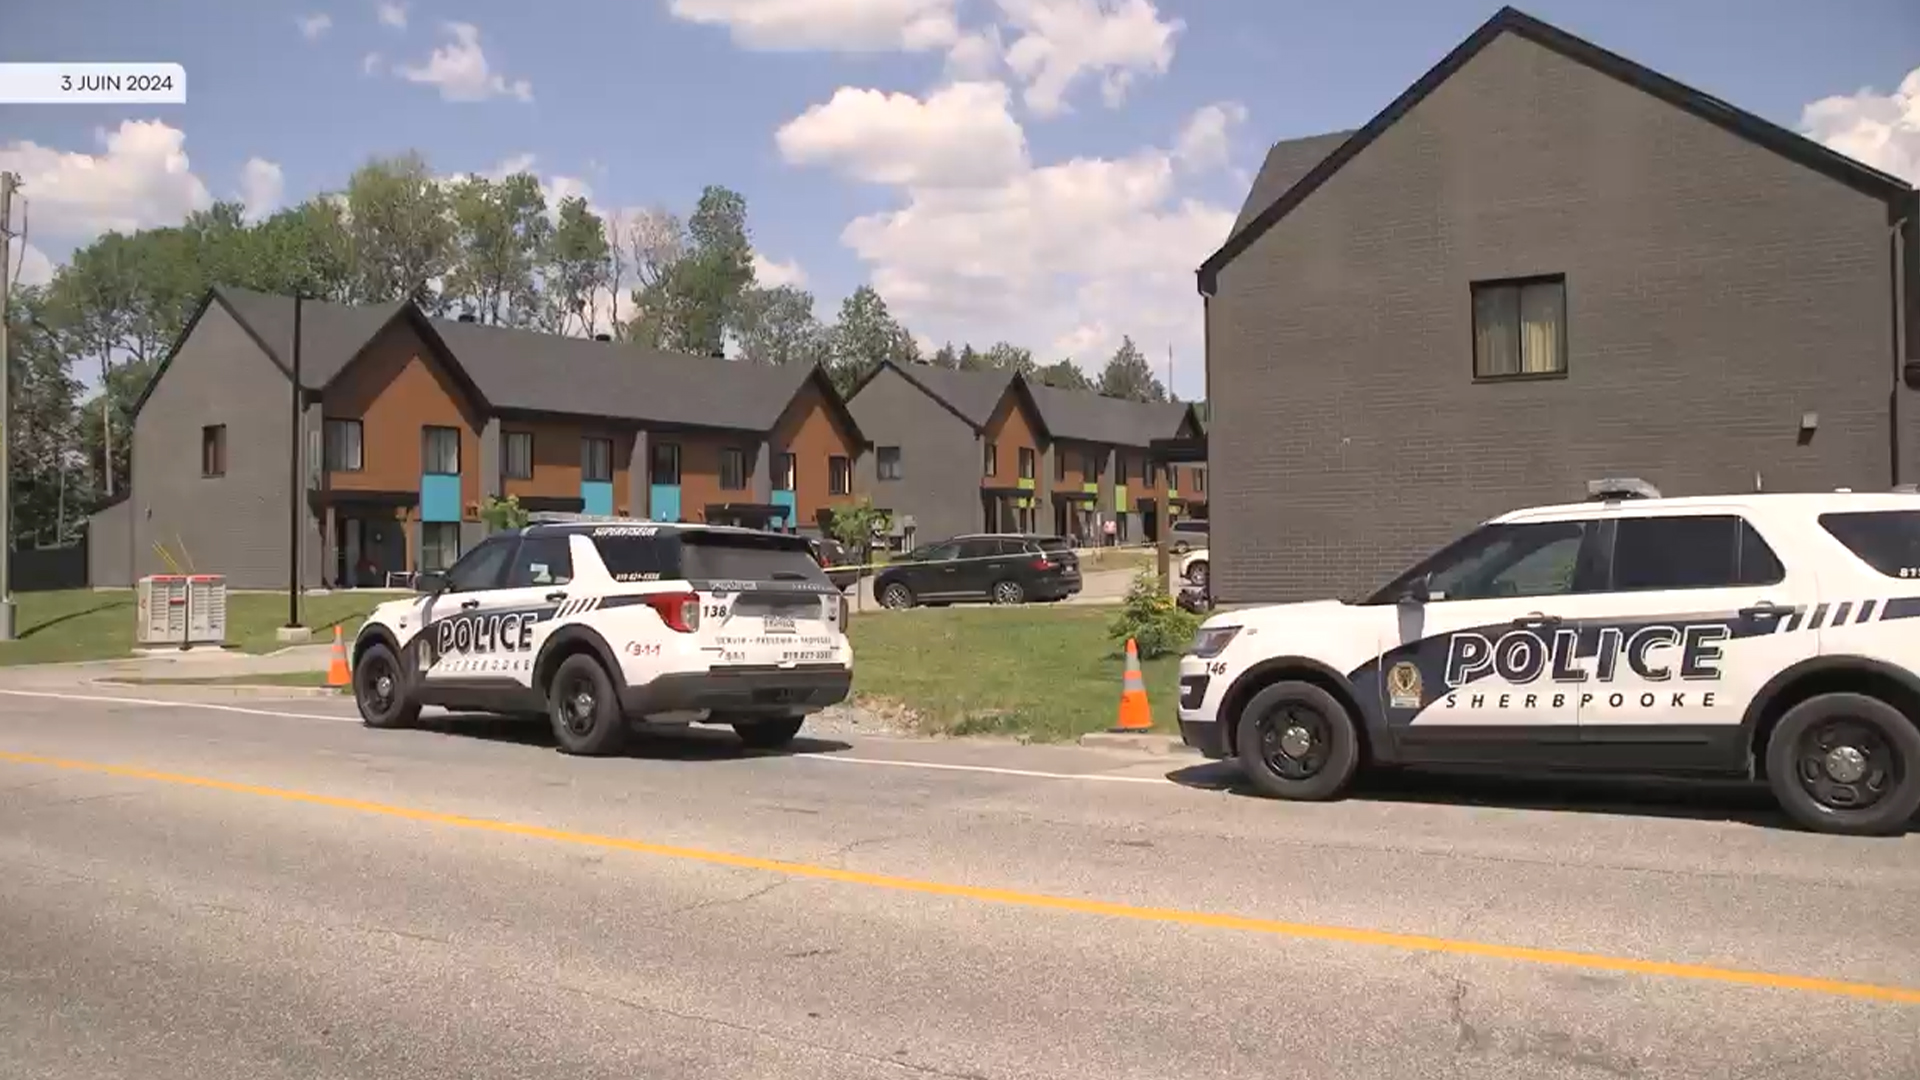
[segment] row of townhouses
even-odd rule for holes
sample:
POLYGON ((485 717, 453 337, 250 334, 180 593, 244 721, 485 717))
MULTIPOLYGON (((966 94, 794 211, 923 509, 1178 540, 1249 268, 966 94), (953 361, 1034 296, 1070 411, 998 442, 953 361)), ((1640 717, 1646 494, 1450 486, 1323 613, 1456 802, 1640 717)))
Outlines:
MULTIPOLYGON (((1053 453, 1033 401, 1041 389, 998 375, 1002 393, 1022 396, 1019 421, 981 419, 1006 447, 970 460, 981 490, 959 490, 928 456, 918 484, 901 480, 930 445, 917 436, 875 440, 817 366, 766 367, 432 317, 411 302, 344 306, 221 287, 211 291, 134 406, 131 477, 124 498, 96 513, 90 524, 89 575, 94 586, 113 586, 176 569, 223 574, 234 588, 282 588, 295 573, 305 588, 383 586, 450 565, 489 530, 482 513, 490 499, 513 495, 524 508, 819 532, 833 509, 866 495, 888 513, 895 539, 940 539, 931 532, 1047 524, 1031 508, 1059 485, 994 503, 979 492, 1032 484, 1036 455, 1053 453), (1010 516, 999 508, 1018 504, 1027 517, 1010 516)), ((1162 430, 1111 428, 1119 442, 1083 441, 1073 477, 1104 507, 1117 508, 1131 491, 1124 471, 1152 437, 1174 434, 1178 420, 1162 430)), ((901 369, 888 367, 862 387, 877 402, 901 369)), ((1098 518, 1069 518, 1086 536, 1101 536, 1098 518)), ((1070 394, 1084 409, 1109 409, 1098 395, 1070 394)))

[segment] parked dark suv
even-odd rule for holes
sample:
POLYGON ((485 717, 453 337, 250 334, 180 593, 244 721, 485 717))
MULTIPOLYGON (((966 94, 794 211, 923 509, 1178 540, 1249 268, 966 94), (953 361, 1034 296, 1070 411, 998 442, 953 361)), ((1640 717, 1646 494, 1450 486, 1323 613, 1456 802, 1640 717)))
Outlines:
POLYGON ((1081 591, 1079 560, 1065 539, 1031 534, 973 534, 919 547, 881 572, 874 581, 874 595, 883 607, 901 609, 923 603, 931 605, 988 600, 997 604, 1016 604, 1031 600, 1058 601, 1081 591))
POLYGON ((851 553, 840 541, 829 538, 810 539, 810 544, 816 561, 825 569, 832 584, 843 591, 857 582, 860 576, 859 569, 841 569, 845 567, 857 567, 860 563, 855 553, 851 553))

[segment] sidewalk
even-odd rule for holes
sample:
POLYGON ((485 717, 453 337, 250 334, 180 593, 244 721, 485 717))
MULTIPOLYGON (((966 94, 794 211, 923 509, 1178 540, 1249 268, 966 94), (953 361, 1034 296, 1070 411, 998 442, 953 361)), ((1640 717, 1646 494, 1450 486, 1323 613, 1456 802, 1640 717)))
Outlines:
POLYGON ((243 676, 325 671, 330 663, 332 643, 295 646, 269 654, 250 654, 234 650, 215 649, 169 650, 121 659, 0 667, 0 688, 28 689, 63 688, 92 685, 102 680, 151 679, 225 679, 243 676))

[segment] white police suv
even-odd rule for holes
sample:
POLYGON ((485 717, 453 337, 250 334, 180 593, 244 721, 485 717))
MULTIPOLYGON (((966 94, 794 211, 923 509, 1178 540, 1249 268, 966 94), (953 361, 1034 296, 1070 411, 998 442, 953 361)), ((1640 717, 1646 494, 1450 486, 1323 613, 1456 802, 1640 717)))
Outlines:
POLYGON ((1821 832, 1882 833, 1905 829, 1920 802, 1920 495, 1850 493, 1664 498, 1637 481, 1595 481, 1592 502, 1515 511, 1486 523, 1411 568, 1366 600, 1299 603, 1227 611, 1207 619, 1180 665, 1179 723, 1185 741, 1211 758, 1237 759, 1252 784, 1276 798, 1325 799, 1341 794, 1361 765, 1439 764, 1764 778, 1793 819, 1821 832))
POLYGON ((846 698, 852 673, 846 597, 830 583, 804 538, 745 529, 576 517, 493 534, 441 575, 423 575, 416 598, 382 604, 372 612, 353 644, 353 685, 365 723, 382 728, 410 725, 425 705, 549 717, 562 751, 602 755, 619 749, 634 722, 730 724, 749 747, 773 748, 792 740, 808 714, 846 698))

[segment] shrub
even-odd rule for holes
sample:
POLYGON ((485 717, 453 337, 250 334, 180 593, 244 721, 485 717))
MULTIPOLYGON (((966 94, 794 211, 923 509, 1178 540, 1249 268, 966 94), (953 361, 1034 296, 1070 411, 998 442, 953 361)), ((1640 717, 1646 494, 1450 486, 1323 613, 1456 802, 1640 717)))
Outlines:
POLYGON ((487 525, 490 532, 524 527, 528 522, 530 514, 519 502, 516 496, 508 495, 504 499, 491 496, 487 497, 480 511, 481 520, 487 525))
POLYGON ((1183 652, 1192 642, 1201 620, 1199 616, 1180 609, 1151 568, 1136 575, 1123 603, 1120 614, 1110 623, 1109 636, 1123 647, 1126 639, 1133 638, 1141 660, 1183 652))

